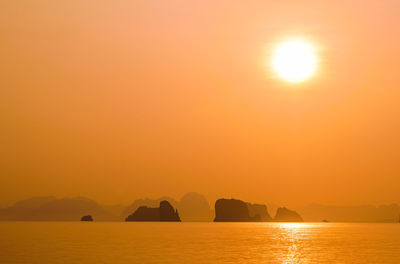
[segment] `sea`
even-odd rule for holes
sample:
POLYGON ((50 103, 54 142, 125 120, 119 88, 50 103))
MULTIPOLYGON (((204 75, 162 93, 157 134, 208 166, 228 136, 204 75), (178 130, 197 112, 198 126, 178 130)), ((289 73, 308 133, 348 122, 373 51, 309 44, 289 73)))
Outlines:
POLYGON ((199 223, 183 222, 179 223, 153 222, 0 222, 0 264, 7 264, 99 264, 186 263, 190 264, 203 263, 231 263, 312 264, 330 263, 367 264, 400 264, 400 223, 250 223, 199 223))

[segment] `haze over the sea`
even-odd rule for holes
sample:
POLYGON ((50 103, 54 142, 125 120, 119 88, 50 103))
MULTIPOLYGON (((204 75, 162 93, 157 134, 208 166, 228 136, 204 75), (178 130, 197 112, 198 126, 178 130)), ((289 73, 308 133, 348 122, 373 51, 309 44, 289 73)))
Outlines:
POLYGON ((86 1, 6 0, 0 2, 0 73, 0 207, 7 207, 22 199, 39 196, 88 197, 102 204, 130 204, 137 198, 168 196, 178 199, 191 189, 202 193, 212 202, 221 197, 235 197, 256 203, 294 206, 312 203, 343 206, 368 204, 375 206, 399 202, 400 98, 399 50, 400 44, 400 1, 390 0, 319 1, 313 0, 281 1, 189 1, 183 0, 161 1, 90 0, 86 1), (271 52, 294 36, 310 44, 318 59, 318 66, 311 78, 299 83, 289 83, 275 76, 269 67, 271 52))

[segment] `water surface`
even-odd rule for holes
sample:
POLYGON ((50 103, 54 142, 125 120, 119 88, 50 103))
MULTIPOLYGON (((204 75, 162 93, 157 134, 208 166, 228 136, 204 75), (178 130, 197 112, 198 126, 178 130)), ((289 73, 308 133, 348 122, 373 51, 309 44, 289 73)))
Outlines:
POLYGON ((352 224, 330 223, 294 224, 264 223, 166 223, 120 222, 0 222, 0 263, 5 264, 22 263, 20 264, 95 263, 120 264, 131 263, 269 263, 273 264, 306 263, 341 263, 364 264, 369 263, 400 264, 400 224, 352 224))

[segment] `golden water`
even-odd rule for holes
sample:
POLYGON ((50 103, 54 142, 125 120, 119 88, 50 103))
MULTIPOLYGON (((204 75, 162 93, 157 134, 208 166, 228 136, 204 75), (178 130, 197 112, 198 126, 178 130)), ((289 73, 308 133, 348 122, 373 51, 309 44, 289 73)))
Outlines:
POLYGON ((31 264, 84 263, 98 264, 147 263, 269 263, 273 264, 306 263, 337 263, 366 264, 370 263, 389 264, 400 264, 400 224, 352 224, 330 223, 294 224, 264 223, 169 223, 109 222, 0 222, 0 264, 27 263, 31 264))

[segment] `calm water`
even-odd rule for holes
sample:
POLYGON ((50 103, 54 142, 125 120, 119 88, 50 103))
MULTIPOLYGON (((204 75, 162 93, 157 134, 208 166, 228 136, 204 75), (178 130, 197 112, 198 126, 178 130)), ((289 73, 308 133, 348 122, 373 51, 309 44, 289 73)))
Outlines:
POLYGON ((68 222, 0 222, 0 264, 22 263, 37 264, 76 263, 131 263, 281 263, 359 263, 400 264, 400 224, 342 224, 332 223, 310 224, 246 223, 134 223, 68 222))

